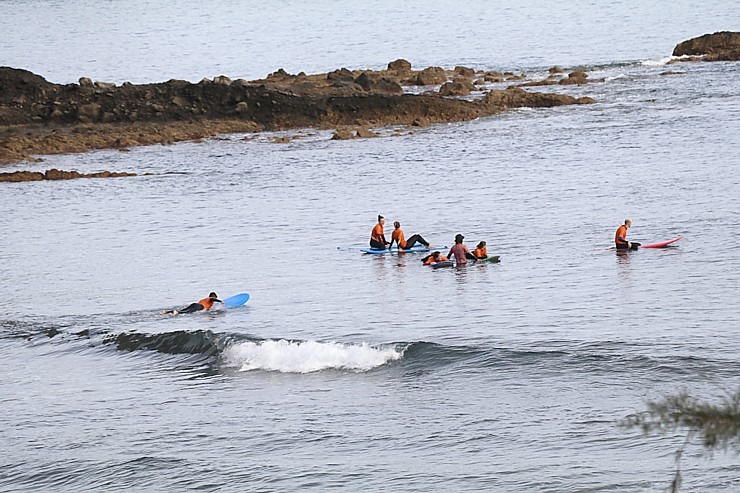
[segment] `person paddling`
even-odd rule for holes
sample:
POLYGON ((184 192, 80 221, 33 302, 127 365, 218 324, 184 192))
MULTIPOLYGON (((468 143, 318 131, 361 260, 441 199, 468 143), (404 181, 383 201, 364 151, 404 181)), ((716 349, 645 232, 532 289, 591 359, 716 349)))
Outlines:
POLYGON ((452 257, 454 255, 457 265, 463 265, 467 263, 467 259, 475 260, 475 256, 472 255, 467 247, 463 243, 464 236, 461 234, 457 234, 455 237, 455 243, 448 253, 448 257, 452 257))
POLYGON ((387 241, 384 235, 384 226, 385 220, 382 215, 378 215, 378 223, 374 227, 371 233, 370 244, 370 248, 381 249, 385 249, 389 246, 389 242, 387 241))
POLYGON ((473 256, 477 259, 479 260, 488 258, 487 253, 486 241, 481 241, 473 252, 473 256))
POLYGON ((198 311, 205 310, 210 310, 215 302, 222 303, 224 302, 220 300, 215 292, 211 292, 207 298, 204 298, 195 303, 193 303, 184 308, 180 310, 168 310, 161 312, 164 314, 174 314, 172 315, 191 313, 198 311))
POLYGON ((631 242, 627 241, 627 233, 628 229, 632 226, 632 220, 628 217, 624 222, 617 230, 615 236, 615 243, 617 250, 637 250, 641 243, 631 242))
POLYGON ((448 258, 441 255, 441 252, 435 250, 432 254, 427 256, 422 259, 423 265, 433 265, 440 262, 444 262, 449 260, 448 258))
POLYGON ((400 227, 400 222, 396 221, 394 223, 394 230, 391 235, 392 237, 389 248, 392 248, 394 242, 397 244, 400 252, 406 249, 413 248, 418 242, 428 248, 430 245, 421 235, 417 234, 412 235, 408 240, 405 240, 404 232, 400 227))

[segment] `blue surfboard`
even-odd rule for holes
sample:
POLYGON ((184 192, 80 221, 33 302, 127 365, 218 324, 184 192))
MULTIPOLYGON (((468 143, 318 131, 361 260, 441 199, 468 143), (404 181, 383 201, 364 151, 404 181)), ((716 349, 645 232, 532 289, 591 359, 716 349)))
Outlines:
POLYGON ((249 299, 250 295, 246 293, 241 293, 243 294, 238 294, 230 297, 222 301, 226 308, 232 308, 241 306, 245 304, 249 299))

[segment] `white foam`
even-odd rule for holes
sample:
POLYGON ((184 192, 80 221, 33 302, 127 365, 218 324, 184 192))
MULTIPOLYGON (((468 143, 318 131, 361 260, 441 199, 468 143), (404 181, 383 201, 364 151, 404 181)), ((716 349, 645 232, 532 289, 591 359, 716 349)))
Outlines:
POLYGON ((293 342, 282 340, 267 340, 260 342, 247 342, 236 344, 224 350, 223 356, 226 363, 230 366, 239 367, 241 371, 261 370, 288 373, 308 373, 331 369, 339 369, 361 372, 370 370, 403 357, 403 349, 397 349, 392 346, 376 347, 365 344, 346 344, 331 342, 317 342, 313 341, 293 342))
POLYGON ((690 58, 691 57, 682 57, 670 56, 666 57, 656 60, 644 60, 640 62, 642 66, 656 67, 660 66, 664 66, 668 64, 673 61, 677 61, 690 58))

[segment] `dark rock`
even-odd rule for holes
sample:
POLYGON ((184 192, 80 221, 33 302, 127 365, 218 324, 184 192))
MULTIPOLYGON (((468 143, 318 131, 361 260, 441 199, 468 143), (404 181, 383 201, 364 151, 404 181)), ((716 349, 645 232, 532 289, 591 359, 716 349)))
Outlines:
POLYGON ((326 78, 331 81, 350 81, 354 80, 354 76, 352 72, 345 68, 341 68, 328 73, 326 78))
POLYGON ((586 84, 588 76, 585 71, 581 70, 577 70, 568 74, 568 77, 559 81, 560 85, 586 84))
POLYGON ((475 71, 474 69, 461 66, 456 66, 454 69, 454 73, 465 77, 474 77, 475 75, 475 71))
POLYGON ((371 92, 371 91, 378 92, 395 94, 402 93, 403 91, 402 87, 396 82, 390 79, 382 77, 372 76, 366 72, 362 72, 354 81, 354 83, 361 87, 364 91, 371 92))
POLYGON ((441 86, 439 92, 443 96, 466 96, 470 94, 470 90, 463 84, 459 82, 447 82, 441 86))
POLYGON ((15 171, 17 172, 0 173, 0 182, 17 182, 36 181, 40 181, 44 180, 44 174, 40 172, 20 171, 15 171))
POLYGON ((371 138, 380 137, 378 136, 380 135, 366 127, 361 127, 357 129, 356 133, 357 137, 362 138, 371 138))
POLYGON ((691 55, 695 56, 704 55, 704 60, 713 61, 735 61, 740 60, 740 32, 733 32, 725 31, 712 34, 708 34, 679 43, 673 50, 673 56, 684 56, 691 55))
POLYGON ((552 74, 558 74, 566 72, 560 67, 558 66, 554 66, 549 69, 549 73, 552 74))
POLYGON ((82 87, 93 87, 94 85, 92 79, 85 77, 80 77, 79 80, 79 85, 82 87))
POLYGON ((404 59, 398 59, 389 63, 387 69, 390 71, 394 71, 398 73, 406 73, 410 72, 412 67, 411 63, 404 59))
POLYGON ((416 79, 416 85, 431 85, 442 84, 447 81, 447 77, 445 71, 440 67, 427 67, 418 73, 416 79))
POLYGON ((350 140, 355 138, 355 134, 353 131, 345 129, 338 129, 334 132, 331 140, 350 140))
POLYGON ((100 120, 102 108, 101 104, 93 103, 81 105, 78 109, 78 118, 82 121, 86 121, 95 122, 100 120))
POLYGON ((219 76, 218 76, 213 79, 213 84, 221 86, 230 86, 232 82, 232 81, 229 77, 223 75, 219 76))

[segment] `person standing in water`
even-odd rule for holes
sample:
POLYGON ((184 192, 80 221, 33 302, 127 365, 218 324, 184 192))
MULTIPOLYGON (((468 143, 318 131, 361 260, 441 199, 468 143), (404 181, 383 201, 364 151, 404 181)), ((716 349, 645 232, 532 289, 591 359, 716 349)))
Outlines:
POLYGON ((406 249, 413 248, 418 242, 428 248, 430 245, 421 235, 417 234, 412 235, 408 240, 405 240, 404 232, 400 227, 400 222, 396 221, 394 223, 394 230, 392 233, 392 237, 389 248, 392 248, 394 242, 397 244, 400 252, 406 249))
POLYGON ((378 215, 378 222, 373 229, 371 233, 370 244, 370 248, 381 249, 385 249, 389 247, 389 242, 385 239, 384 232, 384 226, 385 220, 382 215, 378 215))
POLYGON ((631 242, 627 241, 627 233, 628 229, 632 226, 632 220, 628 217, 624 222, 617 230, 615 234, 615 243, 617 250, 637 250, 641 243, 631 242))
POLYGON ((220 300, 215 292, 211 292, 207 298, 204 298, 195 303, 193 303, 184 308, 180 310, 168 310, 161 312, 164 314, 174 314, 172 315, 191 313, 198 311, 205 310, 210 310, 215 302, 222 303, 224 302, 220 300))
POLYGON ((468 259, 475 260, 475 256, 472 255, 467 247, 463 243, 464 236, 461 234, 457 234, 455 237, 455 244, 450 250, 448 254, 450 258, 454 255, 455 259, 457 265, 462 265, 466 264, 468 259))

